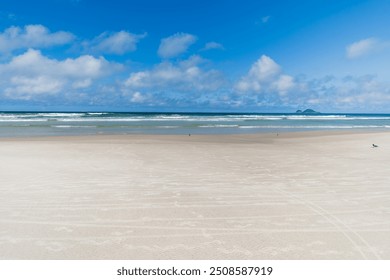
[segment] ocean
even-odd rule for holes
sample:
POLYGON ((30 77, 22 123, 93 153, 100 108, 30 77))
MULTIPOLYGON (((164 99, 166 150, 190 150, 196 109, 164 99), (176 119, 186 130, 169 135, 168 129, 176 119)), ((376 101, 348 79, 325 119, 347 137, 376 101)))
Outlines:
POLYGON ((243 134, 265 132, 271 132, 278 133, 294 131, 325 130, 374 129, 390 130, 390 114, 318 114, 308 115, 289 113, 266 114, 262 113, 164 113, 128 113, 106 112, 0 112, 0 137, 49 136, 82 135, 107 134, 243 134))

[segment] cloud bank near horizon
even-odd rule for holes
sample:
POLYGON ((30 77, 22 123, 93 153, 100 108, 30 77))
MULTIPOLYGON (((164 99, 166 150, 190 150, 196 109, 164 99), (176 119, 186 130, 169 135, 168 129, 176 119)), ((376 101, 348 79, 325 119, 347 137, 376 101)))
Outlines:
MULTIPOLYGON (((57 106, 106 106, 134 109, 138 107, 155 109, 184 108, 195 110, 260 110, 278 108, 291 109, 309 107, 313 107, 319 110, 357 111, 362 110, 370 111, 390 105, 390 85, 379 80, 375 75, 348 76, 338 77, 330 74, 324 77, 308 78, 301 75, 295 76, 285 72, 280 64, 264 53, 236 77, 231 76, 212 61, 203 57, 205 50, 217 49, 224 50, 224 45, 211 41, 204 42, 195 35, 187 33, 176 33, 161 39, 159 46, 155 46, 155 57, 162 59, 157 63, 146 65, 141 63, 140 69, 135 69, 124 60, 110 60, 105 55, 121 56, 139 51, 139 41, 146 39, 147 33, 135 34, 123 30, 115 32, 104 32, 92 39, 79 38, 74 34, 67 31, 52 31, 42 25, 27 25, 23 27, 11 26, 0 33, 0 99, 3 104, 42 104, 57 106), (55 51, 49 56, 49 50, 54 50, 61 48, 61 55, 56 58, 55 51), (198 43, 204 48, 190 48, 198 43)), ((346 49, 348 59, 357 59, 378 49, 381 41, 371 38, 349 44, 346 49)))

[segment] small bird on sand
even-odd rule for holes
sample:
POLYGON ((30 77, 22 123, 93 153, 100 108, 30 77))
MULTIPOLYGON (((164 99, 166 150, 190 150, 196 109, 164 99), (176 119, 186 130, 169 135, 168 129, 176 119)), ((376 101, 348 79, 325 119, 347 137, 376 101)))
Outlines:
POLYGON ((377 148, 379 146, 375 144, 372 144, 373 149, 374 148, 377 148))

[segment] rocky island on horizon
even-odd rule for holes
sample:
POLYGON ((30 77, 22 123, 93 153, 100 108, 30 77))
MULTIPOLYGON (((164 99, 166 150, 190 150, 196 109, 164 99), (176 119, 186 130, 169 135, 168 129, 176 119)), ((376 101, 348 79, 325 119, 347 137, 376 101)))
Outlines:
POLYGON ((312 109, 307 109, 303 111, 301 110, 297 110, 296 113, 299 114, 320 114, 320 112, 318 112, 312 109))

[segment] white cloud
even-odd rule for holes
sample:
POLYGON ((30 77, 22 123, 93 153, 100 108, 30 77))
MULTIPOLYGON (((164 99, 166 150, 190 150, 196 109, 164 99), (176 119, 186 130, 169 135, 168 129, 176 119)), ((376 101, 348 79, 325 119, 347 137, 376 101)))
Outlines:
POLYGON ((9 63, 0 67, 1 70, 8 70, 12 73, 13 72, 23 73, 27 75, 35 75, 40 74, 63 77, 86 78, 97 78, 112 70, 109 62, 102 57, 98 58, 88 55, 84 55, 74 59, 69 58, 61 61, 49 58, 43 55, 39 50, 30 49, 24 53, 13 58, 9 63))
POLYGON ((163 62, 157 65, 151 70, 132 73, 125 83, 127 87, 136 89, 147 88, 155 88, 163 90, 169 89, 184 92, 190 92, 196 90, 200 91, 205 90, 215 90, 222 84, 220 72, 213 70, 203 70, 199 65, 204 61, 198 56, 193 56, 189 59, 175 64, 170 62, 163 62))
POLYGON ((95 38, 91 41, 85 41, 83 44, 86 49, 91 51, 95 53, 102 53, 111 54, 122 55, 126 53, 135 51, 137 47, 139 41, 147 35, 145 34, 134 34, 124 31, 118 31, 120 32, 112 33, 104 32, 95 38))
POLYGON ((24 53, 15 57, 8 63, 4 64, 0 64, 0 74, 3 78, 0 84, 0 88, 8 98, 15 98, 30 99, 39 94, 54 94, 75 89, 87 88, 92 85, 92 81, 105 76, 118 69, 119 66, 108 62, 103 57, 97 58, 88 55, 84 55, 74 59, 69 58, 61 61, 49 58, 43 55, 38 50, 30 49, 24 53))
POLYGON ((267 15, 269 16, 265 16, 261 18, 262 23, 266 23, 270 20, 271 16, 267 15))
POLYGON ((177 56, 187 51, 187 50, 190 46, 196 42, 197 38, 193 35, 185 33, 177 33, 169 37, 162 39, 158 50, 158 55, 163 58, 172 58, 177 56))
POLYGON ((92 83, 92 79, 88 78, 82 80, 78 80, 74 82, 73 81, 72 87, 76 89, 79 89, 86 88, 90 87, 92 83))
POLYGON ((59 92, 63 88, 64 81, 60 79, 56 79, 52 77, 44 76, 27 77, 25 76, 15 76, 11 78, 11 82, 9 86, 5 90, 5 94, 9 97, 13 95, 19 96, 23 99, 30 99, 30 97, 34 95, 47 93, 54 94, 59 92))
POLYGON ((350 76, 344 77, 326 76, 322 78, 314 79, 308 79, 303 76, 299 77, 293 77, 282 73, 281 67, 268 57, 263 56, 253 64, 248 73, 235 83, 236 96, 230 95, 229 105, 238 104, 238 106, 245 108, 255 106, 268 109, 273 108, 311 108, 324 112, 328 111, 349 112, 359 111, 368 112, 378 112, 378 110, 386 111, 390 103, 390 83, 379 80, 377 76, 350 76))
POLYGON ((330 110, 346 112, 360 111, 369 112, 377 112, 379 108, 383 110, 389 106, 390 102, 390 84, 379 81, 377 77, 368 75, 364 76, 356 76, 338 77, 330 76, 318 79, 309 80, 305 81, 305 88, 301 91, 297 92, 294 98, 295 102, 301 105, 301 107, 307 107, 314 105, 321 110, 329 111, 330 110))
POLYGON ((252 66, 249 72, 248 76, 252 79, 263 81, 264 81, 273 77, 281 71, 281 69, 279 65, 273 60, 269 57, 264 55, 262 55, 259 60, 256 61, 252 66))
POLYGON ((374 38, 368 38, 353 43, 346 47, 346 51, 347 57, 351 59, 359 57, 370 53, 374 51, 378 48, 380 44, 379 40, 378 40, 374 38))
POLYGON ((346 54, 349 59, 354 59, 360 57, 390 49, 390 41, 388 40, 383 40, 375 38, 368 38, 353 43, 347 46, 346 49, 346 54))
POLYGON ((131 97, 130 101, 134 103, 143 103, 146 99, 147 97, 139 92, 134 92, 131 97))
POLYGON ((244 76, 236 83, 235 88, 238 92, 245 93, 245 92, 264 93, 275 92, 281 95, 284 95, 291 89, 295 86, 295 83, 293 77, 286 75, 281 75, 281 68, 276 62, 266 55, 262 55, 252 66, 247 74, 244 76))
MULTIPOLYGON (((166 61, 157 65, 150 70, 142 71, 131 73, 127 80, 124 82, 125 90, 134 93, 133 100, 142 101, 147 100, 143 98, 145 90, 146 91, 151 94, 156 93, 179 94, 193 93, 197 94, 207 92, 214 92, 221 88, 225 81, 221 73, 215 70, 206 70, 201 67, 201 64, 205 62, 200 56, 193 56, 186 60, 175 63, 173 63, 166 61)), ((190 98, 187 94, 185 98, 190 98)))
POLYGON ((224 50, 224 48, 222 44, 215 42, 209 42, 205 44, 204 48, 200 49, 203 51, 214 49, 224 50))
POLYGON ((75 36, 71 33, 62 31, 52 33, 49 29, 42 25, 27 25, 23 28, 13 26, 4 30, 0 35, 0 53, 9 53, 15 50, 21 49, 36 48, 41 48, 67 44, 74 40, 75 36))
POLYGON ((286 75, 281 75, 278 79, 278 80, 273 83, 275 84, 273 84, 275 88, 280 95, 284 95, 291 89, 295 87, 295 82, 293 77, 286 75))
POLYGON ((337 84, 335 93, 333 93, 334 97, 334 105, 340 107, 356 107, 354 108, 365 107, 365 108, 374 107, 380 105, 389 104, 390 98, 390 94, 388 85, 383 84, 378 81, 375 77, 371 76, 365 76, 361 77, 349 77, 346 79, 339 81, 333 81, 337 84))

